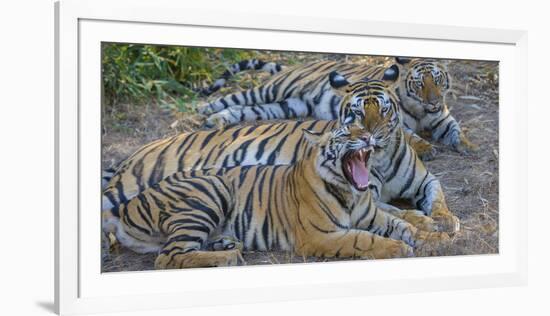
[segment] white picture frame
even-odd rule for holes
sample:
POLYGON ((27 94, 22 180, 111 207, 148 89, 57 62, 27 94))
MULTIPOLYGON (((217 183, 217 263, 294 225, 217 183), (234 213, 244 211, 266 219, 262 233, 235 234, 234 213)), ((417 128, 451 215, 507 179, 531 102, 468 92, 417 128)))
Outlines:
POLYGON ((469 28, 413 24, 264 15, 249 16, 239 12, 193 10, 180 1, 125 0, 121 1, 82 1, 64 0, 55 4, 56 16, 56 106, 55 111, 56 156, 55 299, 56 311, 61 314, 176 308, 221 304, 288 300, 487 287, 525 284, 527 279, 526 211, 521 201, 527 201, 525 174, 521 168, 526 165, 526 120, 526 100, 527 36, 525 31, 469 28), (269 266, 100 274, 100 158, 99 112, 100 100, 100 45, 102 41, 313 51, 496 60, 500 61, 500 148, 499 255, 403 259, 269 266))

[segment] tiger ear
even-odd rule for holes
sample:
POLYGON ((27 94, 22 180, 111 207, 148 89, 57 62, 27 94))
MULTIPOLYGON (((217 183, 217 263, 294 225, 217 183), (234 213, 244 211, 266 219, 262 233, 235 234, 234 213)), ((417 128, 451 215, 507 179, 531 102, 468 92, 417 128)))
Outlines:
POLYGON ((444 66, 444 67, 448 69, 449 63, 450 65, 451 60, 447 59, 439 59, 438 62, 439 63, 444 66))
POLYGON ((304 129, 303 130, 305 138, 309 143, 313 145, 317 145, 320 143, 321 139, 322 133, 310 130, 304 129))
POLYGON ((385 70, 384 73, 382 80, 389 84, 395 83, 399 78, 400 71, 398 66, 395 64, 385 70))
POLYGON ((348 80, 342 75, 340 74, 336 71, 332 71, 329 75, 329 81, 332 88, 334 92, 338 95, 342 96, 346 91, 346 87, 350 84, 348 80))
POLYGON ((395 57, 396 62, 402 65, 409 63, 412 59, 411 58, 403 57, 395 57))

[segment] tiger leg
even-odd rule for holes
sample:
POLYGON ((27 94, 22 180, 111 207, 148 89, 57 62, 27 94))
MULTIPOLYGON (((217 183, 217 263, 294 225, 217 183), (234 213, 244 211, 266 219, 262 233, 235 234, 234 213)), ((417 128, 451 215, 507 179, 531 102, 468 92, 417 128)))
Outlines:
POLYGON ((433 160, 437 154, 437 150, 434 145, 424 139, 412 131, 413 130, 406 128, 403 128, 406 142, 415 150, 417 154, 422 160, 426 161, 433 160))
MULTIPOLYGON (((435 247, 444 244, 450 239, 447 233, 443 232, 430 232, 419 229, 409 222, 403 219, 385 212, 378 208, 377 208, 372 211, 372 215, 361 216, 361 220, 357 222, 357 228, 365 229, 377 235, 403 241, 410 246, 416 249, 422 247, 435 247)), ((412 212, 404 211, 403 215, 407 217, 413 214, 412 212)), ((414 219, 420 218, 418 214, 414 214, 414 215, 414 219)), ((422 217, 430 219, 428 218, 430 217, 424 216, 422 217)))
POLYGON ((413 249, 403 241, 382 237, 365 230, 353 229, 348 230, 341 230, 332 232, 320 233, 314 235, 305 236, 304 241, 296 245, 296 254, 303 256, 332 257, 349 258, 353 257, 371 259, 382 259, 404 257, 408 257, 413 255, 413 249))
POLYGON ((306 103, 299 99, 292 98, 287 100, 279 102, 266 104, 262 104, 250 106, 233 106, 220 111, 209 116, 206 121, 205 126, 209 128, 216 127, 220 128, 233 125, 244 122, 248 122, 262 120, 289 119, 294 118, 305 117, 311 114, 311 110, 307 107, 306 103))
MULTIPOLYGON (((208 243, 211 230, 210 226, 204 223, 200 223, 188 216, 180 216, 169 220, 170 222, 187 223, 175 229, 168 237, 158 256, 155 261, 155 269, 172 269, 202 267, 232 266, 237 265, 242 258, 241 252, 235 243, 233 249, 228 242, 226 246, 230 249, 220 249, 219 251, 205 250, 215 248, 208 243)), ((223 247, 223 240, 221 239, 222 244, 223 247)))
POLYGON ((461 153, 466 153, 478 151, 478 147, 469 141, 461 130, 459 125, 455 118, 451 115, 446 108, 441 114, 440 118, 433 120, 426 128, 431 130, 433 140, 439 140, 444 144, 450 146, 455 150, 461 153))
POLYGON ((459 137, 460 137, 460 141, 459 145, 455 148, 458 152, 465 153, 469 153, 476 152, 479 150, 479 146, 476 145, 469 141, 462 131, 459 137))
POLYGON ((377 201, 376 204, 381 210, 394 216, 402 219, 408 222, 418 229, 431 232, 438 230, 435 221, 430 217, 425 215, 423 211, 411 209, 401 209, 389 204, 377 201))
POLYGON ((387 203, 381 201, 379 193, 381 190, 382 185, 380 181, 374 176, 371 181, 371 191, 373 195, 373 200, 375 201, 376 207, 380 209, 385 212, 397 217, 401 218, 407 221, 417 228, 421 230, 428 231, 433 231, 437 230, 434 220, 428 216, 425 215, 426 213, 420 210, 407 210, 401 209, 387 203))
POLYGON ((457 232, 460 228, 460 222, 458 218, 451 213, 447 206, 440 182, 431 174, 427 174, 422 183, 417 191, 417 195, 413 197, 413 202, 417 207, 419 209, 423 210, 427 215, 432 217, 439 231, 457 232))
POLYGON ((422 211, 411 209, 403 210, 398 217, 406 221, 411 224, 418 229, 425 231, 431 232, 438 231, 438 228, 434 219, 430 217, 425 215, 422 211))
POLYGON ((167 218, 162 221, 161 228, 162 232, 167 236, 166 240, 159 253, 155 261, 155 268, 161 269, 203 267, 224 266, 237 265, 241 257, 240 250, 236 248, 217 251, 208 251, 208 242, 213 240, 212 235, 219 230, 220 226, 224 220, 224 214, 215 201, 203 201, 193 198, 191 203, 187 204, 185 199, 177 202, 173 209, 167 209, 164 214, 168 214, 167 218), (199 212, 192 210, 202 210, 199 212))

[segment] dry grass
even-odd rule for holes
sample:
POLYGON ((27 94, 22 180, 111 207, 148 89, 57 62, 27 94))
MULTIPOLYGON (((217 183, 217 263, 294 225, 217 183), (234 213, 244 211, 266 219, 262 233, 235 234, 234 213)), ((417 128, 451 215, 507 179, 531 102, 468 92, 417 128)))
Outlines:
MULTIPOLYGON (((469 155, 462 155, 439 145, 439 153, 435 160, 426 162, 429 169, 440 179, 450 208, 461 220, 461 231, 455 234, 451 243, 435 249, 417 251, 416 256, 470 255, 498 253, 498 184, 499 180, 498 169, 498 64, 494 62, 464 61, 450 61, 449 70, 452 76, 454 93, 448 96, 447 101, 453 114, 470 140, 479 146, 479 150, 469 155)), ((123 113, 110 113, 103 117, 103 142, 102 161, 105 168, 128 156, 142 145, 156 139, 199 128, 201 122, 194 116, 161 112, 156 105, 139 108, 128 106, 123 113)), ((104 272, 148 270, 153 268, 155 254, 137 254, 126 249, 116 249, 110 253, 103 248, 102 268, 104 272)), ((330 261, 326 259, 297 257, 290 253, 279 252, 248 252, 243 254, 248 265, 330 261)), ((282 64, 302 63, 322 57, 333 59, 345 58, 375 63, 390 62, 390 58, 309 54, 301 53, 275 53, 265 59, 280 60, 282 64)), ((238 86, 244 88, 253 86, 265 78, 265 74, 249 73, 238 76, 238 80, 217 94, 230 92, 238 86)))

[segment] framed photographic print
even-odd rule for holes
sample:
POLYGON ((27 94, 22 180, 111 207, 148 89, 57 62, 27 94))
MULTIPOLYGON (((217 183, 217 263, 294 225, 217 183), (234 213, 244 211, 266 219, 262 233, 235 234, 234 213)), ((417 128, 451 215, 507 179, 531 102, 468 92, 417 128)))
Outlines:
POLYGON ((523 284, 526 279, 526 215, 520 201, 526 198, 521 167, 525 162, 525 124, 526 33, 519 31, 289 17, 282 19, 267 14, 251 21, 242 13, 193 10, 178 2, 128 1, 63 1, 56 3, 56 194, 56 304, 59 314, 183 307, 204 305, 394 293, 523 284))

